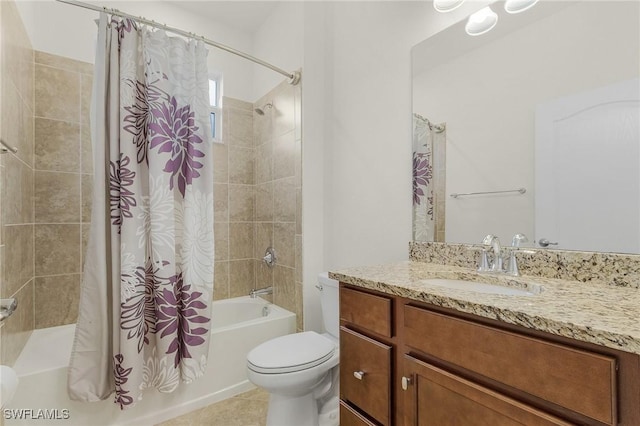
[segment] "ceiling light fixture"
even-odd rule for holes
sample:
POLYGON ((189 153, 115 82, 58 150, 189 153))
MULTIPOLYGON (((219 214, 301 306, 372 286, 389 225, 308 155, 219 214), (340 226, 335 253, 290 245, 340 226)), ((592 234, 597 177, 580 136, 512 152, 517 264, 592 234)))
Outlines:
POLYGON ((461 6, 464 2, 464 0, 434 0, 433 3, 434 8, 439 12, 444 13, 452 11, 456 9, 461 6))
POLYGON ((533 7, 539 0, 506 0, 504 7, 506 12, 512 14, 516 14, 527 10, 533 7))
POLYGON ((498 19, 498 15, 488 6, 487 6, 470 16, 465 27, 467 34, 474 36, 478 36, 486 33, 496 26, 498 19))

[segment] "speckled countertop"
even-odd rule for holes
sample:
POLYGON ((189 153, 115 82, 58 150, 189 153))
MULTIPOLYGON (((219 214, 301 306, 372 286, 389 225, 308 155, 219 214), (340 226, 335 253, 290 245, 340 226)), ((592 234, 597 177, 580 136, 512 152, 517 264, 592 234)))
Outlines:
POLYGON ((530 276, 512 277, 505 275, 478 273, 470 268, 411 261, 347 269, 329 272, 330 277, 345 283, 404 297, 500 321, 640 355, 640 292, 638 288, 616 286, 600 281, 583 282, 530 276), (454 289, 428 284, 420 281, 434 278, 459 279, 531 289, 539 293, 528 296, 498 295, 454 289))

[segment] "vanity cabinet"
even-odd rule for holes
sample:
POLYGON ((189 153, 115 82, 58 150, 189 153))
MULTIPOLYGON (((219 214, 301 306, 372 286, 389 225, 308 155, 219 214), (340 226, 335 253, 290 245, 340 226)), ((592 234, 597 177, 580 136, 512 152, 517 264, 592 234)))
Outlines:
POLYGON ((569 423, 468 380, 407 355, 404 364, 404 371, 411 372, 412 387, 406 390, 414 393, 407 399, 411 405, 407 411, 407 424, 426 426, 459 425, 488 426, 514 426, 518 425, 539 426, 570 425, 569 423))
POLYGON ((341 344, 341 424, 352 425, 489 426, 514 425, 615 425, 640 426, 640 356, 472 315, 404 298, 362 289, 341 283, 340 294, 341 344))

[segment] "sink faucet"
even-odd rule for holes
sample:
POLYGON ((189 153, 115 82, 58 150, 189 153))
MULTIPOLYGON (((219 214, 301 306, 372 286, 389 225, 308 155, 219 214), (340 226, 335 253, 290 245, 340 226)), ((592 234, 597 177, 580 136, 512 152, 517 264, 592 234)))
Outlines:
POLYGON ((506 273, 513 276, 518 276, 520 275, 516 257, 515 253, 519 248, 521 242, 528 242, 526 235, 519 233, 513 236, 512 241, 510 258, 508 264, 508 268, 506 273))
POLYGON ((272 294, 273 292, 273 288, 274 287, 270 286, 268 287, 257 289, 252 289, 249 294, 250 298, 255 298, 262 295, 272 294))
POLYGON ((490 234, 484 238, 482 243, 486 246, 490 246, 493 252, 493 262, 490 268, 490 271, 495 272, 503 272, 503 265, 502 248, 498 237, 490 234))

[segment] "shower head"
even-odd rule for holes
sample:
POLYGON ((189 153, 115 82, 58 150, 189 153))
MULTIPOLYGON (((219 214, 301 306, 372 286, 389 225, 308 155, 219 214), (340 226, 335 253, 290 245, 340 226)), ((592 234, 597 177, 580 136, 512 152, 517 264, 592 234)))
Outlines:
POLYGON ((273 106, 272 102, 269 102, 267 103, 261 107, 258 107, 253 110, 258 114, 258 115, 263 116, 265 115, 265 111, 268 109, 271 109, 273 106))

